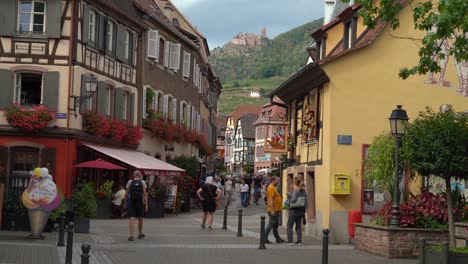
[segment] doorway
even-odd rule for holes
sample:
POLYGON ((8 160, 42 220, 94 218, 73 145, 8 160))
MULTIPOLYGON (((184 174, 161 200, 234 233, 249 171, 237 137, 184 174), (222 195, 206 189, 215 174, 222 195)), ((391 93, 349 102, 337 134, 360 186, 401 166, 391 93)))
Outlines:
POLYGON ((306 214, 307 216, 308 222, 315 223, 316 216, 315 191, 315 173, 313 172, 307 172, 307 178, 305 179, 308 198, 308 206, 306 214))

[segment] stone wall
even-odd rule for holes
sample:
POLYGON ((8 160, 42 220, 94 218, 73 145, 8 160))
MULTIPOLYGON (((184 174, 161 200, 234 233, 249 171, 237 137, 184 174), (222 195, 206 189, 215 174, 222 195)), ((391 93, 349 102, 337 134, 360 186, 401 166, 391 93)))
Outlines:
POLYGON ((424 238, 432 242, 448 242, 448 231, 434 230, 430 229, 408 228, 394 228, 365 224, 355 224, 355 249, 377 255, 383 256, 389 258, 412 258, 418 256, 418 244, 420 239, 424 238))

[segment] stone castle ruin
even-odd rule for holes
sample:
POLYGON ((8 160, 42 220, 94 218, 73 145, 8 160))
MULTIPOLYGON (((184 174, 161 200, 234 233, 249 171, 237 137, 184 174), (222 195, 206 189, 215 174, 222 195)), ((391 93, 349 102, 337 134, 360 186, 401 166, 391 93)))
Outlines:
POLYGON ((269 40, 266 35, 266 28, 262 28, 261 34, 248 33, 244 33, 242 32, 237 35, 232 39, 230 43, 234 45, 251 46, 249 47, 262 46, 268 46, 269 42, 269 40))

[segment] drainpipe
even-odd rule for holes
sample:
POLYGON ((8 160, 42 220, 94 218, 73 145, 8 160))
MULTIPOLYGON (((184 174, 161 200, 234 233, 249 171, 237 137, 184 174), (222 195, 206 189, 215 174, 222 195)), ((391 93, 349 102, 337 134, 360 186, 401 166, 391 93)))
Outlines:
MULTIPOLYGON (((75 0, 71 0, 71 9, 72 7, 71 13, 70 30, 69 49, 69 53, 68 64, 69 68, 68 77, 68 82, 69 80, 68 86, 67 107, 66 105, 67 113, 67 121, 66 128, 69 129, 70 123, 70 113, 69 109, 70 103, 70 97, 72 93, 71 88, 72 90, 72 69, 73 47, 74 37, 75 15, 75 0)), ((67 140, 67 145, 68 143, 68 138, 67 140)))

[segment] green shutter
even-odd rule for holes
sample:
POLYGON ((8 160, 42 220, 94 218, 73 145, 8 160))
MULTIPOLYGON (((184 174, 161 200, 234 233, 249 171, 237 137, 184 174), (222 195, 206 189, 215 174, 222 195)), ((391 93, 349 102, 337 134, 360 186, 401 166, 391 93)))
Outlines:
POLYGON ((83 21, 81 25, 82 31, 82 41, 83 43, 87 43, 88 42, 89 34, 88 30, 89 26, 89 14, 90 10, 88 5, 85 4, 84 6, 83 17, 83 21))
POLYGON ((117 26, 117 30, 116 49, 116 58, 120 60, 121 61, 126 61, 125 56, 125 29, 123 25, 119 24, 117 26))
POLYGON ((15 34, 16 28, 16 7, 17 1, 15 0, 2 0, 0 3, 0 36, 12 36, 15 34))
POLYGON ((98 44, 97 48, 102 51, 105 51, 106 30, 106 17, 102 15, 99 15, 99 23, 97 35, 98 40, 98 44))
POLYGON ((47 72, 43 74, 45 75, 44 76, 43 98, 42 104, 52 111, 57 111, 58 109, 58 104, 59 82, 59 72, 47 72))
MULTIPOLYGON (((88 76, 87 76, 83 74, 81 78, 81 83, 80 96, 85 96, 86 94, 86 81, 88 80, 88 76)), ((88 109, 87 110, 87 105, 84 101, 80 103, 82 104, 78 106, 81 114, 85 113, 88 109)))
POLYGON ((97 91, 97 113, 104 115, 106 115, 107 103, 108 103, 107 96, 107 91, 105 82, 101 81, 98 82, 97 91))
POLYGON ((14 87, 14 76, 12 71, 8 70, 0 69, 0 95, 1 93, 0 100, 0 109, 4 109, 10 106, 12 103, 14 87))
POLYGON ((116 88, 115 91, 115 95, 114 114, 114 119, 118 120, 122 120, 123 112, 123 107, 122 109, 124 97, 124 93, 123 89, 119 88, 116 88))
POLYGON ((49 38, 60 38, 61 36, 61 16, 62 10, 61 5, 62 1, 60 0, 48 0, 47 3, 47 10, 46 29, 46 33, 49 38))
POLYGON ((135 100, 135 95, 136 94, 132 93, 130 95, 130 109, 129 114, 130 112, 129 122, 133 123, 134 121, 134 116, 135 100))

